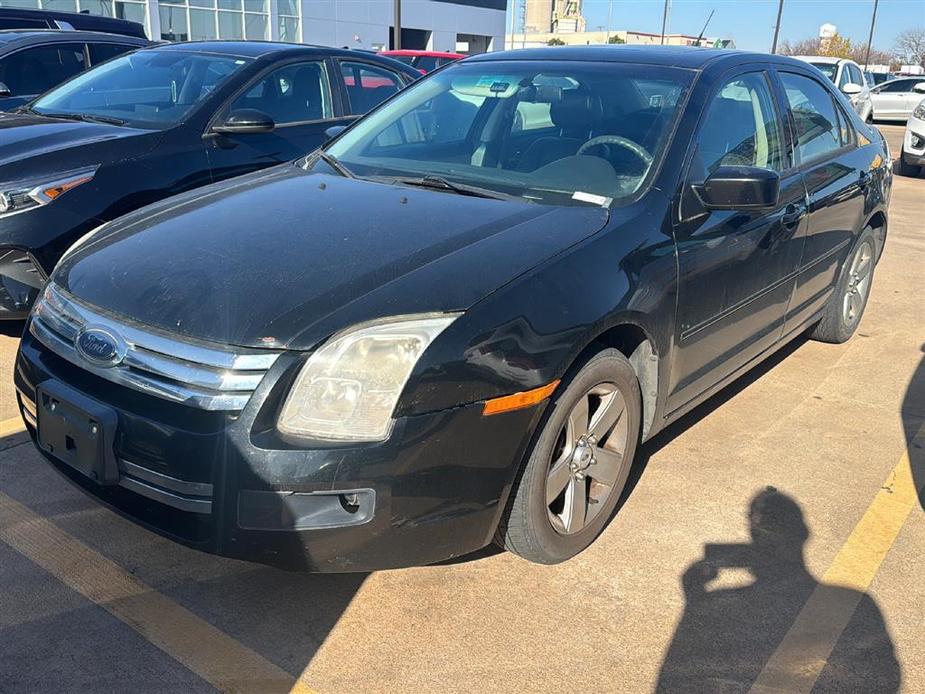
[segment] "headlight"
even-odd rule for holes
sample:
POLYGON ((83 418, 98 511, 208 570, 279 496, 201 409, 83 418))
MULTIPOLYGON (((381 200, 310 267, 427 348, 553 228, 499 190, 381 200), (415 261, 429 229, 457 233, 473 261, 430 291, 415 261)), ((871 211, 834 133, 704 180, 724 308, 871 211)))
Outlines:
POLYGON ((433 340, 457 318, 459 314, 428 314, 417 316, 405 316, 357 326, 335 335, 312 355, 303 367, 287 398, 277 423, 278 430, 285 434, 306 438, 349 441, 378 441, 386 439, 391 431, 395 406, 415 364, 433 340))
POLYGON ((913 112, 913 117, 919 120, 925 120, 925 103, 922 103, 915 108, 913 112))
POLYGON ((96 171, 96 166, 84 169, 71 171, 52 176, 0 184, 0 216, 13 214, 36 208, 48 204, 65 193, 93 179, 96 171))

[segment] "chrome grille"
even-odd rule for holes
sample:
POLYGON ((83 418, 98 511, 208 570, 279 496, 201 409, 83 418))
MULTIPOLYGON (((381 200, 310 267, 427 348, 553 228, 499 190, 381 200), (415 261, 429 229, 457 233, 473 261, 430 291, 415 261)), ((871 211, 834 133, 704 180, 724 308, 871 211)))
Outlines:
POLYGON ((32 335, 50 350, 81 368, 107 380, 168 400, 207 410, 242 410, 268 370, 275 362, 280 353, 259 350, 231 349, 202 345, 129 325, 75 300, 50 282, 35 308, 30 328, 32 335), (75 342, 82 327, 102 327, 125 340, 126 353, 116 366, 99 366, 84 358, 76 349, 75 342))

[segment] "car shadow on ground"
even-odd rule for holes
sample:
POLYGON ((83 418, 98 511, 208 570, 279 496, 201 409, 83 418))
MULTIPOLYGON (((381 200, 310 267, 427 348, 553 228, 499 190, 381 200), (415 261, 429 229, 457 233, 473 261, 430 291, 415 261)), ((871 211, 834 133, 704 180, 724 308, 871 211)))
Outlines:
MULTIPOLYGON (((909 383, 903 401, 901 412, 913 481, 918 495, 920 509, 925 510, 925 431, 916 440, 916 436, 925 425, 925 357, 922 358, 909 383)), ((920 348, 925 354, 925 343, 920 348)))
MULTIPOLYGON (((751 535, 751 543, 705 544, 702 558, 690 565, 681 577, 686 607, 662 663, 656 692, 687 692, 744 691, 757 679, 814 591, 821 591, 814 597, 838 614, 844 605, 857 605, 846 629, 841 634, 830 656, 820 655, 825 662, 813 691, 834 692, 897 692, 901 683, 901 670, 880 609, 871 597, 853 589, 819 582, 809 571, 804 560, 804 545, 811 535, 799 503, 770 486, 752 499, 746 515, 751 535)), ((784 681, 773 682, 788 692, 803 670, 817 665, 816 657, 832 636, 825 614, 809 633, 800 632, 800 653, 791 662, 783 655, 784 681)))
POLYGON ((0 320, 0 335, 4 336, 17 338, 21 337, 24 329, 25 323, 24 321, 14 320, 0 320))

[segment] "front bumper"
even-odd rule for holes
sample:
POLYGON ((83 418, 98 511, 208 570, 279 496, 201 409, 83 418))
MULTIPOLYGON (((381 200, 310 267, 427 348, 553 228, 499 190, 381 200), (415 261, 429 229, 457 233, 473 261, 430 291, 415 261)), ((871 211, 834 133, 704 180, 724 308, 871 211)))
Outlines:
POLYGON ((906 164, 913 166, 925 166, 925 121, 915 120, 910 120, 905 133, 901 155, 906 164))
POLYGON ((544 405, 485 418, 480 403, 398 420, 390 440, 379 444, 306 448, 297 442, 283 440, 273 427, 280 403, 300 363, 295 357, 279 359, 241 413, 207 412, 146 395, 98 377, 58 357, 36 341, 27 328, 21 343, 14 378, 24 419, 36 442, 36 386, 57 383, 116 410, 118 424, 113 444, 119 469, 115 484, 99 484, 43 449, 41 454, 69 480, 114 509, 162 535, 207 552, 294 569, 327 572, 364 571, 434 563, 478 550, 491 541, 515 476, 544 405))

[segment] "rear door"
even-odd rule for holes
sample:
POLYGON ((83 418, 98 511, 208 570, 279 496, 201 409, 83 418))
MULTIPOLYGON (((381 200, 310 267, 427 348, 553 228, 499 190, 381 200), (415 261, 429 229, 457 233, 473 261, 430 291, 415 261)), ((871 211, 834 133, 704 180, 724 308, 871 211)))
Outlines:
POLYGON ((802 256, 793 297, 788 312, 785 330, 797 329, 821 311, 832 290, 840 267, 862 222, 865 196, 870 180, 865 153, 859 148, 859 136, 850 117, 828 85, 809 73, 778 70, 781 100, 787 107, 796 160, 805 183, 809 199, 809 216, 802 256))
POLYGON ((918 80, 905 78, 888 81, 879 87, 873 98, 875 118, 900 118, 906 113, 906 101, 908 96, 912 91, 912 87, 918 80))
POLYGON ((247 109, 263 112, 274 120, 276 126, 272 131, 211 136, 212 145, 208 150, 214 180, 219 180, 293 160, 317 148, 327 139, 325 131, 337 122, 335 106, 329 76, 330 63, 323 59, 296 61, 274 66, 258 76, 234 96, 218 113, 213 122, 220 121, 235 111, 247 109))
POLYGON ((752 69, 723 77, 703 113, 688 159, 690 163, 678 199, 674 232, 679 261, 678 318, 668 409, 676 410, 724 379, 779 339, 800 258, 805 219, 806 197, 801 176, 792 163, 782 113, 775 99, 770 74, 766 69, 752 69), (754 210, 707 210, 696 191, 719 166, 748 166, 769 169, 780 174, 780 197, 776 206, 754 210))

